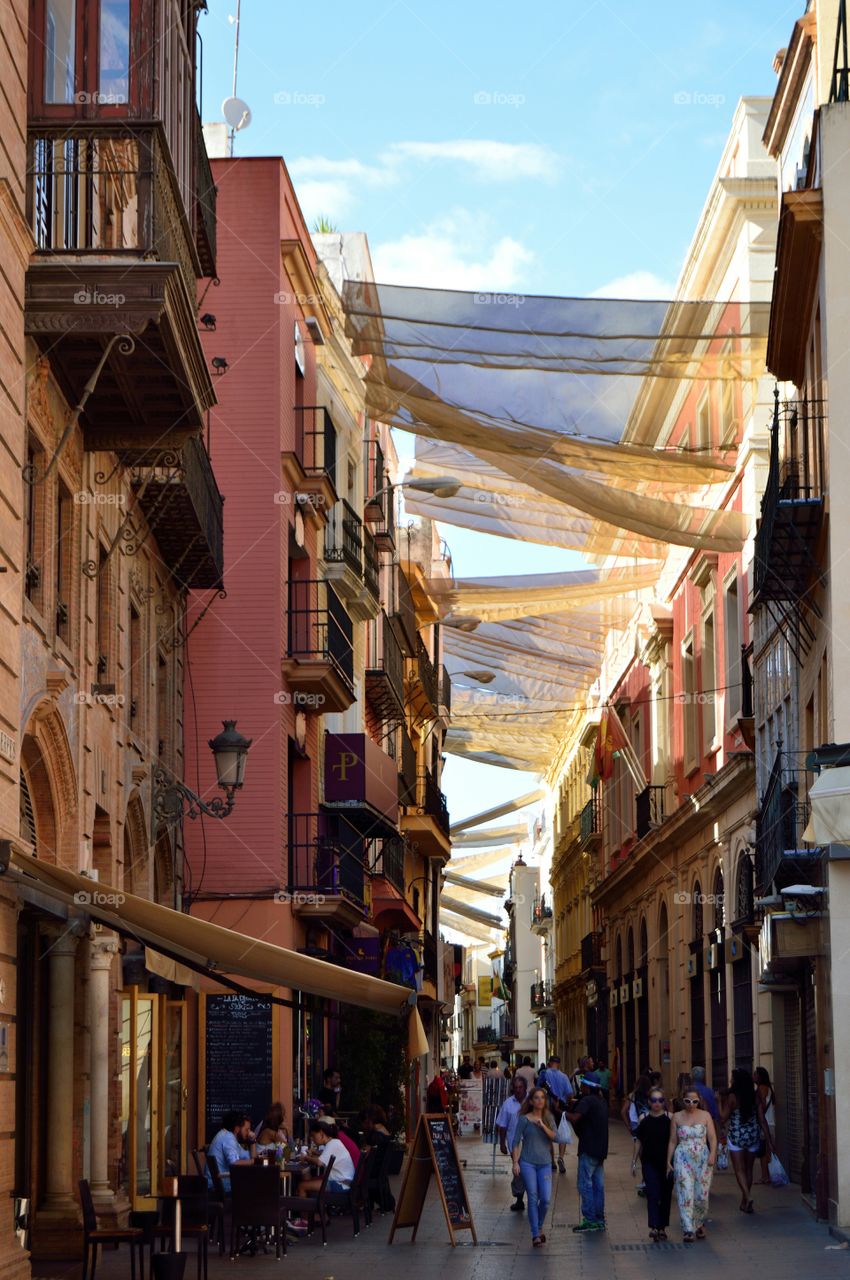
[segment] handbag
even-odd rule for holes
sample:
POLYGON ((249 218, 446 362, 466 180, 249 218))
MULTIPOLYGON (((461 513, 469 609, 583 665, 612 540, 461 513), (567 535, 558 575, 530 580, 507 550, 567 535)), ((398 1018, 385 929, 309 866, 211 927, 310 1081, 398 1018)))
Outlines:
POLYGON ((771 1156, 768 1165, 768 1171, 770 1179, 772 1185, 777 1187, 789 1184, 789 1178, 778 1156, 774 1152, 771 1156))
POLYGON ((574 1131, 565 1114, 562 1114, 557 1129, 557 1140, 559 1144, 572 1144, 574 1137, 574 1131))
POLYGON ((718 1145, 716 1160, 715 1165, 717 1171, 724 1171, 728 1170, 729 1164, 728 1148, 726 1143, 724 1142, 718 1145))

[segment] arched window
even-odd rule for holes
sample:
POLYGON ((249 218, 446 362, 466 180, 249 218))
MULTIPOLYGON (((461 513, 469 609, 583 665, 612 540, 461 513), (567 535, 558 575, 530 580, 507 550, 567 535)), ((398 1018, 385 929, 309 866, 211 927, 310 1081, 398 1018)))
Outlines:
POLYGON ((703 909, 703 896, 700 883, 698 880, 694 885, 693 896, 693 940, 698 941, 702 939, 704 932, 703 909))
POLYGON ((718 929, 723 928, 725 917, 724 902, 724 879, 722 870, 719 866, 715 872, 713 888, 713 901, 714 919, 713 928, 718 929))
POLYGON ((745 848, 741 853, 737 868, 734 916, 736 921, 748 921, 752 919, 754 911, 754 875, 753 860, 745 848))

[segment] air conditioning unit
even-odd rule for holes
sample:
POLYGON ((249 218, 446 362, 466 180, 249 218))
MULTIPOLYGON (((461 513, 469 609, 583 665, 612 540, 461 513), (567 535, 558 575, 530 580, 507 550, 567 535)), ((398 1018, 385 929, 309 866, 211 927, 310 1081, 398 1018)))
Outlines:
POLYGON ((633 999, 638 1000, 643 996, 644 990, 643 978, 635 978, 632 984, 632 995, 633 999))
POLYGON ((619 989, 615 987, 612 987, 609 993, 609 1006, 613 1008, 617 1007, 619 1000, 619 989))
POLYGON ((721 963, 721 949, 719 944, 715 943, 708 947, 705 954, 705 961, 706 967, 710 970, 715 970, 719 968, 721 963))

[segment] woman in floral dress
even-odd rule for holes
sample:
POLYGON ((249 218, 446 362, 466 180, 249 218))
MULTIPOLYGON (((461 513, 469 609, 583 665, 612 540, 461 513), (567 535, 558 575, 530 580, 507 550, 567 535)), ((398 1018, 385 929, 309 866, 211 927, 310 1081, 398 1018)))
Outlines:
POLYGON ((709 1191, 717 1152, 717 1136, 713 1120, 708 1112, 702 1109, 702 1101, 695 1088, 689 1087, 684 1092, 682 1109, 672 1116, 668 1149, 668 1168, 675 1178, 675 1187, 685 1244, 705 1237, 704 1223, 707 1216, 709 1191))

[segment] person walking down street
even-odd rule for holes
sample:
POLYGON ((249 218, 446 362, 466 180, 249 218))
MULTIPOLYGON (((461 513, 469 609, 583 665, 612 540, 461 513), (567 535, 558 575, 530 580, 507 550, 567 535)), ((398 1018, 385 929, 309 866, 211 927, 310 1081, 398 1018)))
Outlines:
POLYGON ((756 1067, 753 1076, 757 1097, 761 1103, 764 1120, 769 1136, 769 1143, 763 1139, 758 1153, 761 1163, 761 1185, 771 1185, 768 1166, 771 1155, 775 1147, 775 1092, 767 1069, 763 1067, 756 1067))
POLYGON ((426 1107, 429 1113, 445 1113, 448 1109, 448 1088, 440 1069, 428 1085, 426 1093, 426 1107))
POLYGON ((752 1076, 746 1069, 736 1068, 732 1073, 730 1088, 721 1105, 721 1120, 728 1125, 727 1146, 741 1194, 740 1211, 752 1215, 754 1208, 751 1193, 754 1163, 763 1140, 767 1150, 770 1146, 770 1134, 764 1119, 762 1103, 756 1091, 752 1076))
POLYGON ((634 1176, 638 1160, 641 1164, 647 1204, 647 1213, 650 1239, 654 1242, 667 1240, 666 1228, 669 1224, 673 1185, 673 1180, 668 1171, 668 1152, 671 1124, 664 1094, 660 1088, 654 1087, 649 1094, 649 1112, 643 1116, 637 1127, 635 1156, 630 1170, 634 1176))
POLYGON ((593 1057, 587 1055, 579 1057, 577 1068, 571 1078, 571 1082, 574 1096, 578 1097, 581 1093, 581 1085, 580 1083, 582 1075, 592 1073, 595 1069, 595 1065, 593 1057))
MULTIPOLYGON (((621 1110, 621 1117, 632 1136, 634 1144, 636 1142, 637 1128, 642 1118, 650 1112, 649 1093, 652 1086, 649 1075, 641 1074, 636 1081, 632 1093, 625 1098, 621 1110)), ((645 1190, 642 1180, 638 1185, 637 1189, 639 1196, 645 1190)))
POLYGON ((601 1093, 604 1101, 608 1104, 610 1099, 610 1085, 612 1074, 611 1069, 607 1067, 604 1061, 600 1061, 597 1065, 596 1069, 596 1073, 600 1081, 601 1093))
POLYGON ((535 1087, 536 1081, 536 1074, 530 1057, 525 1055, 521 1065, 517 1067, 515 1074, 522 1076, 525 1080, 527 1089, 529 1092, 535 1087))
POLYGON ((551 1145, 556 1136, 556 1123, 547 1105, 547 1095, 543 1089, 534 1088, 522 1106, 516 1127, 512 1151, 514 1176, 522 1175, 528 1200, 528 1217, 533 1247, 541 1247, 547 1240, 542 1230, 551 1197, 551 1145))
MULTIPOLYGON (((540 1085, 548 1091, 551 1111, 558 1123, 568 1108, 574 1092, 569 1078, 561 1069, 561 1058, 557 1055, 551 1055, 548 1060, 548 1064, 540 1074, 540 1085)), ((566 1143, 559 1143, 558 1168, 560 1174, 566 1174, 565 1160, 566 1143)))
POLYGON ((706 1075, 705 1068, 700 1065, 694 1065, 690 1073, 690 1080, 700 1097, 702 1106, 711 1116, 716 1126, 720 1125, 720 1115, 715 1092, 706 1083, 706 1075))
MULTIPOLYGON (((495 1126, 498 1136, 501 1153, 507 1157, 513 1150, 517 1123, 527 1093, 524 1077, 516 1075, 512 1083, 512 1092, 504 1101, 495 1118, 495 1126)), ((525 1207, 524 1202, 525 1184, 521 1174, 513 1174, 511 1191, 515 1199, 510 1211, 523 1212, 525 1207)))
POLYGON ((702 1108, 700 1094, 691 1086, 684 1091, 682 1110, 673 1114, 668 1144, 667 1169, 674 1177, 677 1200, 685 1243, 691 1243, 696 1239, 704 1239, 710 1189, 717 1150, 717 1133, 711 1115, 702 1108))
POLYGON ((581 1097, 573 1110, 567 1112, 567 1118, 578 1132, 578 1187, 581 1204, 582 1221, 573 1228, 574 1232, 605 1231, 604 1163, 608 1153, 608 1109, 602 1097, 598 1076, 592 1072, 579 1077, 581 1097))

